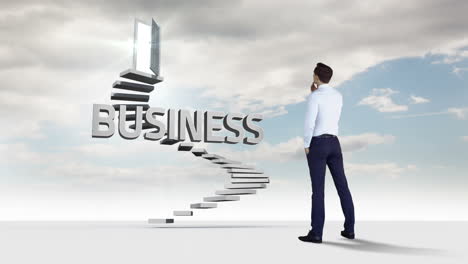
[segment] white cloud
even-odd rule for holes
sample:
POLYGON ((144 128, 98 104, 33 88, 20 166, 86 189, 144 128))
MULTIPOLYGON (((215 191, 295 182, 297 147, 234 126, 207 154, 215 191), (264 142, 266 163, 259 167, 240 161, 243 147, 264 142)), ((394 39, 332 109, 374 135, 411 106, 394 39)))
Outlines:
POLYGON ((358 105, 367 105, 381 112, 394 112, 407 111, 409 106, 405 105, 400 105, 395 103, 390 96, 398 92, 390 88, 375 88, 371 90, 371 95, 361 99, 358 105))
MULTIPOLYGON (((116 157, 124 155, 128 156, 137 155, 143 155, 146 153, 154 152, 163 153, 170 153, 174 152, 174 148, 169 148, 165 145, 160 145, 159 141, 150 141, 141 139, 133 141, 126 141, 122 138, 120 143, 106 141, 105 139, 95 139, 86 144, 82 144, 78 146, 72 148, 71 150, 82 155, 90 157, 116 157)), ((118 133, 117 135, 114 137, 119 137, 118 133)))
POLYGON ((305 155, 303 147, 303 142, 301 137, 294 137, 285 142, 283 142, 276 144, 271 144, 265 141, 262 142, 251 149, 247 150, 236 151, 222 147, 219 150, 235 160, 246 161, 262 161, 285 162, 290 161, 296 159, 303 159, 305 155))
POLYGON ((219 182, 221 186, 225 182, 221 179, 222 169, 215 168, 208 166, 204 166, 198 163, 193 162, 189 165, 184 166, 178 165, 165 165, 161 164, 155 165, 147 165, 140 167, 134 167, 128 164, 120 164, 116 166, 104 165, 87 162, 81 159, 77 160, 69 160, 59 163, 51 163, 44 169, 43 173, 49 177, 60 177, 63 185, 67 186, 74 185, 82 185, 94 189, 106 189, 110 190, 121 189, 127 187, 130 189, 136 186, 142 190, 150 188, 168 186, 174 186, 181 185, 181 190, 186 189, 183 185, 187 186, 194 183, 219 182))
POLYGON ((462 140, 465 142, 468 142, 468 136, 462 136, 462 140))
POLYGON ((468 67, 458 67, 454 66, 452 72, 457 75, 459 75, 463 73, 463 72, 467 72, 468 71, 468 67))
POLYGON ((454 115, 459 119, 463 119, 463 120, 468 118, 468 107, 460 108, 452 107, 454 108, 450 108, 446 111, 449 111, 447 112, 454 115))
MULTIPOLYGON (((300 160, 305 158, 305 154, 303 146, 303 137, 295 137, 283 142, 276 144, 271 144, 265 141, 262 142, 250 150, 235 151, 222 147, 219 148, 220 152, 225 153, 230 157, 240 160, 283 162, 294 160, 300 160)), ((340 143, 343 152, 350 152, 362 150, 371 145, 385 144, 394 142, 396 136, 390 135, 382 135, 375 133, 364 133, 359 135, 347 136, 339 136, 340 143)))
POLYGON ((367 146, 372 145, 391 143, 395 142, 395 136, 391 135, 382 135, 374 133, 363 133, 363 134, 348 136, 341 136, 340 141, 343 152, 349 152, 362 150, 366 148, 367 146))
POLYGON ((41 127, 41 122, 47 120, 69 126, 75 126, 78 121, 80 116, 79 111, 79 105, 67 102, 69 100, 60 101, 60 97, 48 96, 41 93, 37 93, 23 94, 12 91, 4 91, 0 90, 0 113, 2 116, 3 125, 0 134, 4 138, 13 138, 17 137, 32 138, 40 138, 44 136, 41 127))
POLYGON ((279 107, 268 109, 267 109, 262 112, 259 113, 262 114, 264 118, 269 118, 286 114, 289 112, 285 109, 285 106, 279 106, 279 107))
MULTIPOLYGON (((305 159, 305 155, 303 147, 303 142, 301 137, 296 137, 284 142, 272 145, 266 142, 260 143, 257 147, 252 150, 235 151, 224 149, 222 153, 227 153, 231 158, 242 160, 264 161, 281 162, 287 162, 293 160, 300 160, 305 159)), ((407 172, 417 170, 416 166, 412 164, 405 166, 401 166, 393 162, 388 162, 368 164, 364 163, 354 163, 345 161, 346 172, 357 177, 361 175, 369 175, 377 177, 384 177, 397 178, 407 172)), ((351 136, 341 136, 339 137, 343 152, 347 152, 360 151, 371 145, 386 144, 395 142, 395 136, 391 135, 382 135, 375 133, 365 133, 351 136)))
POLYGON ((417 170, 417 166, 410 164, 406 166, 401 166, 393 162, 385 162, 383 163, 376 163, 372 164, 360 163, 345 163, 345 170, 347 174, 352 175, 356 177, 363 175, 369 175, 377 177, 383 177, 398 178, 404 173, 417 170))
POLYGON ((185 184, 200 182, 215 182, 224 183, 218 180, 223 171, 209 162, 196 162, 197 158, 191 154, 178 151, 176 146, 165 146, 142 140, 130 142, 133 144, 122 144, 118 145, 98 143, 68 148, 63 148, 59 151, 47 152, 36 150, 24 143, 6 143, 0 144, 0 154, 3 158, 0 162, 3 166, 9 167, 18 172, 18 168, 28 164, 24 168, 25 173, 39 179, 45 184, 57 184, 58 187, 62 186, 85 185, 91 188, 111 189, 124 187, 129 184, 139 186, 143 188, 147 185, 151 187, 155 185, 161 186, 165 184, 176 185, 181 182, 185 184), (133 162, 122 162, 122 160, 141 159, 151 157, 152 153, 156 154, 153 162, 145 162, 136 167, 133 162), (161 164, 159 155, 163 155, 169 162, 161 164), (98 162, 93 162, 96 158, 100 158, 98 162))
MULTIPOLYGON (((104 1, 84 1, 73 3, 75 8, 68 8, 68 1, 45 1, 35 5, 28 1, 14 1, 3 6, 0 15, 7 18, 2 24, 0 36, 9 40, 0 43, 0 71, 2 98, 20 98, 21 106, 10 112, 11 105, 0 104, 0 112, 14 115, 0 136, 15 135, 19 137, 41 134, 40 122, 70 123, 79 112, 79 106, 108 99, 111 84, 118 76, 119 72, 130 66, 133 16, 122 19, 121 13, 126 12, 144 19, 154 16, 162 27, 162 73, 166 81, 158 86, 158 103, 178 102, 183 94, 197 94, 188 101, 193 105, 203 100, 211 100, 213 104, 224 107, 224 111, 263 112, 267 116, 286 114, 285 106, 304 101, 304 97, 309 91, 312 70, 318 61, 328 62, 336 70, 332 82, 336 86, 358 73, 387 60, 411 56, 423 56, 429 53, 463 57, 467 53, 459 49, 468 43, 464 29, 467 22, 465 12, 467 3, 460 1, 455 4, 433 7, 426 1, 413 1, 404 7, 394 1, 381 1, 377 7, 370 1, 349 1, 338 4, 328 1, 290 1, 286 7, 281 2, 261 1, 205 1, 198 6, 188 2, 172 1, 142 1, 131 3, 104 1), (310 21, 310 10, 327 10, 310 21), (29 27, 30 21, 41 21, 40 25, 29 27), (281 18, 277 16, 272 10, 281 10, 281 18), (440 12, 449 13, 449 17, 439 16, 440 12), (10 125, 14 119, 19 126, 10 125), (395 20, 395 16, 407 18, 395 20), (328 38, 316 38, 324 34, 328 38), (161 97, 166 92, 170 97, 161 97), (217 12, 213 12, 212 6, 216 7, 217 12)), ((383 102, 372 102, 384 111, 404 111, 405 107, 383 98, 383 102)))
POLYGON ((429 101, 431 100, 423 97, 412 95, 411 94, 410 99, 411 103, 414 104, 419 104, 431 102, 429 101))
MULTIPOLYGON (((33 165, 42 164, 41 162, 48 159, 52 158, 50 154, 43 153, 45 154, 41 155, 40 153, 32 151, 28 145, 24 143, 5 143, 0 145, 0 152, 2 159, 0 160, 0 164, 4 162, 6 166, 7 165, 11 166, 16 163, 19 164, 28 164, 29 166, 33 165)), ((55 158, 50 160, 56 160, 55 158)))
POLYGON ((468 58, 468 50, 461 49, 458 49, 450 51, 446 56, 444 56, 442 60, 433 61, 432 64, 453 64, 457 62, 459 62, 467 58, 468 58))
POLYGON ((396 115, 389 117, 392 118, 396 119, 405 118, 417 117, 428 116, 432 116, 439 115, 448 114, 448 111, 441 111, 439 112, 430 112, 418 114, 400 115, 396 115))
POLYGON ((468 107, 451 107, 453 108, 448 108, 447 110, 436 112, 429 112, 416 114, 400 115, 395 115, 390 117, 393 118, 397 119, 401 118, 405 118, 418 117, 428 116, 445 115, 450 114, 455 116, 456 118, 461 119, 467 119, 468 115, 468 107))

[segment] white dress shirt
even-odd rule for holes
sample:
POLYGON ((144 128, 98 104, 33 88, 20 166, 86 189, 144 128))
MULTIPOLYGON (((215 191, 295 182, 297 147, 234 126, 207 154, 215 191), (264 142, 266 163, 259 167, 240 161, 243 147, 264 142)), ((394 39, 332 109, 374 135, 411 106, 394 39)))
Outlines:
POLYGON ((310 144, 312 137, 324 134, 329 134, 338 135, 338 125, 341 113, 342 105, 342 96, 339 91, 327 84, 320 84, 318 89, 310 93, 307 99, 307 108, 304 127, 304 148, 308 148, 310 144))

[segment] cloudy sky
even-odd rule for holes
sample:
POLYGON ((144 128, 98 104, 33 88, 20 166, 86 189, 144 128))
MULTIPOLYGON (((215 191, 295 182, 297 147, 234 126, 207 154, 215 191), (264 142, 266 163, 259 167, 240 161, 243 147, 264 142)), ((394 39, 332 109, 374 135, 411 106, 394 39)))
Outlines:
MULTIPOLYGON (((216 210, 197 211, 194 219, 285 219, 308 220, 310 216, 310 181, 301 139, 306 98, 316 62, 323 62, 333 67, 335 74, 331 82, 343 95, 344 103, 339 135, 344 153, 346 175, 355 201, 357 220, 445 219, 466 220, 468 173, 468 58, 467 1, 461 1, 330 1, 260 1, 173 1, 57 1, 51 0, 37 1, 19 0, 0 3, 0 111, 2 123, 0 146, 0 220, 31 219, 141 219, 170 216, 173 209, 183 209, 222 188, 226 176, 220 169, 190 154, 175 151, 176 146, 164 146, 141 139, 126 141, 116 135, 109 139, 91 139, 92 103, 110 103, 111 84, 132 64, 133 19, 156 20, 161 27, 162 74, 166 80, 157 86, 151 97, 150 105, 164 107, 264 114, 265 140, 259 145, 205 145, 208 150, 235 159, 257 165, 271 177, 271 185, 256 196, 243 197, 240 202, 223 204, 216 210)), ((336 192, 327 171, 326 195, 327 219, 342 219, 336 192)))

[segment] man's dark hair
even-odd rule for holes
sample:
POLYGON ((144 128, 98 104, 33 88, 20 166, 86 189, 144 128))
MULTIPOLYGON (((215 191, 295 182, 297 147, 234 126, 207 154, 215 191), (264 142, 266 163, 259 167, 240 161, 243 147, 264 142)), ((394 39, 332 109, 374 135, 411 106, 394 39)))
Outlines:
POLYGON ((315 70, 314 68, 314 73, 318 76, 321 82, 325 83, 329 83, 330 80, 333 74, 333 72, 332 68, 320 62, 318 63, 317 64, 315 70))

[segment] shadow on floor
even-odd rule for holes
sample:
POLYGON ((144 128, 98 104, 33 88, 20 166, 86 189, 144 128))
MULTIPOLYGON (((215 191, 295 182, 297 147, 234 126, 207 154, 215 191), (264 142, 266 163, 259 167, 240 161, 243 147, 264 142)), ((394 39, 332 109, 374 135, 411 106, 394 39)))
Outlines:
POLYGON ((148 228, 177 228, 175 229, 182 228, 188 228, 186 229, 197 228, 203 229, 210 228, 218 228, 222 229, 227 228, 271 228, 286 227, 288 226, 276 225, 200 225, 196 226, 194 225, 180 226, 176 226, 167 225, 163 226, 152 226, 148 228))
POLYGON ((363 239, 353 239, 355 240, 342 239, 343 242, 330 242, 324 241, 323 244, 352 250, 368 252, 381 253, 397 254, 408 255, 434 255, 432 256, 440 255, 444 255, 445 251, 440 249, 426 248, 412 247, 397 245, 363 239))

